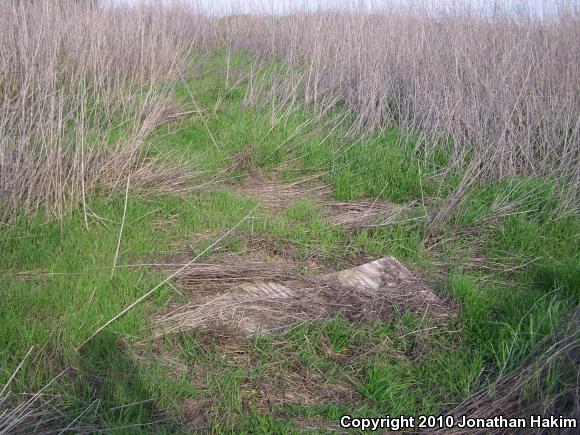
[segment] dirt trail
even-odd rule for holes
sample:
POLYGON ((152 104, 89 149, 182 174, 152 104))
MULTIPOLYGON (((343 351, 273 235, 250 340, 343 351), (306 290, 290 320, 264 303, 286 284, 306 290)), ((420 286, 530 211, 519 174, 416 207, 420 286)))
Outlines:
MULTIPOLYGON (((156 318, 156 336, 191 330, 202 330, 222 335, 249 336, 283 331, 298 322, 308 322, 332 317, 340 313, 350 320, 356 322, 387 320, 396 312, 410 311, 438 321, 448 319, 453 311, 419 278, 394 257, 382 258, 350 269, 324 274, 311 271, 305 275, 299 273, 295 262, 282 256, 249 256, 225 255, 210 263, 193 263, 176 276, 176 284, 188 295, 189 303, 171 307, 156 318)), ((281 213, 297 200, 308 199, 324 207, 324 216, 338 225, 357 227, 372 225, 384 225, 400 216, 408 207, 383 201, 361 202, 340 202, 332 200, 328 186, 315 185, 308 179, 287 183, 267 179, 259 174, 253 174, 243 183, 230 188, 238 193, 259 198, 273 214, 281 213)), ((168 272, 173 272, 189 262, 189 258, 181 259, 168 272)))
MULTIPOLYGON (((448 302, 440 299, 424 281, 393 256, 368 261, 363 255, 360 265, 336 271, 330 266, 315 261, 302 264, 292 246, 281 246, 272 240, 255 234, 237 234, 246 240, 248 249, 245 255, 216 251, 209 261, 191 263, 194 253, 183 251, 175 252, 165 268, 168 274, 176 274, 174 284, 189 300, 185 303, 174 303, 155 316, 153 338, 161 338, 169 334, 200 331, 202 339, 219 346, 220 351, 242 364, 251 365, 252 354, 248 349, 248 338, 266 334, 279 334, 297 324, 333 318, 339 314, 349 321, 358 324, 390 321, 396 313, 409 312, 426 321, 426 331, 443 329, 457 311, 448 302)), ((245 405, 269 412, 289 404, 307 408, 322 403, 359 403, 364 400, 353 381, 357 374, 347 367, 380 350, 380 344, 363 352, 355 348, 338 354, 319 335, 319 343, 326 355, 344 366, 350 377, 331 379, 309 371, 298 364, 285 372, 274 372, 262 377, 246 379, 243 386, 245 405)), ((354 230, 375 225, 387 225, 399 219, 410 207, 383 201, 341 202, 333 200, 328 188, 305 180, 286 184, 254 174, 241 184, 227 187, 239 194, 258 198, 273 215, 284 213, 294 202, 307 199, 320 206, 324 217, 333 224, 354 230)), ((195 427, 205 427, 213 397, 202 396, 192 399, 183 406, 183 418, 195 427)), ((173 372, 194 373, 194 377, 219 376, 211 368, 165 355, 164 359, 173 372)), ((322 418, 304 419, 296 417, 295 425, 310 430, 337 430, 335 423, 322 418)), ((192 236, 196 244, 218 238, 220 234, 206 231, 192 236)), ((427 333, 421 331, 415 339, 418 349, 427 333)), ((415 358, 410 356, 394 352, 401 358, 415 358)), ((285 341, 285 336, 277 335, 274 339, 285 341)))

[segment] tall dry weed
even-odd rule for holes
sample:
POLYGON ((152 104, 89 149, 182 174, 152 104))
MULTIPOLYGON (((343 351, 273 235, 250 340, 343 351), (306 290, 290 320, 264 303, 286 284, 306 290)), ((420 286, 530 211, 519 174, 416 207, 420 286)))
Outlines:
POLYGON ((94 186, 103 183, 110 187, 123 186, 128 175, 142 164, 141 147, 146 135, 167 116, 168 97, 172 84, 183 76, 190 62, 189 55, 204 24, 201 16, 190 14, 184 16, 181 9, 152 6, 101 8, 72 1, 47 1, 27 2, 9 1, 0 5, 0 218, 7 219, 19 213, 29 214, 42 209, 48 214, 59 215, 86 196, 94 186))
POLYGON ((580 6, 566 1, 552 14, 541 17, 523 9, 483 11, 460 6, 439 11, 390 5, 371 10, 339 9, 312 11, 296 9, 289 15, 232 15, 222 18, 206 15, 192 2, 152 2, 130 6, 97 7, 72 1, 11 2, 0 5, 0 206, 4 217, 40 209, 59 214, 85 196, 97 183, 123 187, 127 172, 139 165, 141 145, 150 130, 163 121, 171 84, 186 77, 192 53, 226 48, 229 60, 232 52, 241 48, 255 55, 258 67, 277 59, 280 68, 270 69, 269 80, 251 70, 246 102, 270 107, 274 114, 309 107, 319 115, 337 109, 349 114, 352 123, 348 135, 357 136, 394 126, 426 134, 415 144, 416 157, 441 164, 438 173, 453 172, 464 174, 457 195, 472 184, 522 174, 565 178, 569 205, 577 198, 580 175, 580 6), (111 142, 111 132, 124 131, 123 139, 111 142))
POLYGON ((223 32, 237 48, 249 50, 260 57, 280 57, 284 66, 274 73, 269 86, 254 86, 261 91, 251 95, 251 102, 274 101, 291 105, 304 101, 317 112, 327 110, 332 103, 354 115, 350 135, 359 135, 389 127, 401 127, 430 134, 416 144, 416 154, 432 159, 437 154, 446 154, 448 158, 444 171, 456 171, 466 174, 459 190, 475 182, 485 182, 515 175, 565 176, 574 195, 580 179, 580 7, 573 2, 563 2, 549 14, 541 16, 528 9, 503 9, 498 1, 495 8, 484 11, 463 6, 437 10, 433 9, 393 6, 366 12, 353 10, 328 10, 275 17, 243 16, 225 19, 223 32))

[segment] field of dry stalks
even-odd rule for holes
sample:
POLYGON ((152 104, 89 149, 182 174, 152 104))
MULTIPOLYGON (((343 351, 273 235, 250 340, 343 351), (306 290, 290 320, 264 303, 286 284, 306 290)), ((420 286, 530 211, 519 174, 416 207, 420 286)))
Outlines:
POLYGON ((171 83, 184 78, 191 52, 248 50, 260 63, 276 58, 279 66, 269 80, 251 85, 246 101, 269 106, 274 113, 310 107, 315 113, 332 112, 341 121, 348 116, 350 136, 362 135, 395 126, 424 133, 414 145, 417 157, 445 163, 440 172, 459 171, 463 178, 459 192, 473 184, 520 174, 561 178, 570 200, 577 198, 579 177, 580 31, 578 6, 570 6, 545 19, 499 12, 486 18, 467 8, 436 15, 414 10, 398 9, 366 14, 333 11, 277 17, 207 17, 185 6, 105 10, 89 10, 73 2, 58 6, 45 1, 32 8, 21 2, 1 8, 0 77, 0 200, 5 218, 21 209, 26 212, 42 209, 59 214, 99 182, 115 187, 125 176, 130 165, 139 164, 139 149, 147 133, 170 114, 165 97, 171 83), (131 125, 131 134, 114 146, 103 150, 109 132, 123 122, 131 125))
POLYGON ((92 2, 7 0, 0 5, 0 433, 123 431, 127 430, 236 432, 333 431, 342 413, 377 414, 449 413, 490 416, 502 409, 516 417, 532 411, 580 416, 577 383, 579 358, 580 246, 580 3, 564 1, 549 14, 497 4, 493 11, 461 6, 436 11, 418 5, 300 10, 287 14, 209 14, 193 1, 104 6, 92 2), (408 290, 395 303, 374 293, 337 296, 327 277, 364 262, 393 256, 392 262, 453 320, 442 328, 423 322, 408 290), (233 345, 214 340, 226 310, 204 291, 227 288, 228 318, 261 323, 268 313, 290 331, 279 336, 233 345), (306 283, 292 309, 262 301, 247 315, 235 304, 265 278, 279 282, 265 292, 295 294, 286 287, 306 283), (361 304, 373 304, 374 321, 366 320, 361 304), (171 338, 153 330, 161 324, 171 325, 171 338), (245 276, 242 288, 227 264, 245 276), (179 321, 193 312, 200 316, 183 326, 179 321))

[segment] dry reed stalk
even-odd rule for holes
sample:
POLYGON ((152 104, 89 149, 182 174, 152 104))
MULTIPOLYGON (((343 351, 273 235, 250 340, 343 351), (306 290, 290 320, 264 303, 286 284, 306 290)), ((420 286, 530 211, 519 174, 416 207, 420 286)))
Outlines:
MULTIPOLYGON (((497 2, 491 15, 475 8, 457 7, 442 10, 386 4, 372 10, 340 9, 311 12, 298 9, 288 16, 244 15, 217 19, 186 3, 95 8, 71 1, 6 2, 0 7, 0 202, 4 218, 41 209, 59 215, 77 201, 86 201, 86 194, 105 177, 121 189, 128 165, 139 166, 140 144, 149 131, 169 116, 165 110, 149 110, 167 99, 171 81, 184 81, 193 48, 201 54, 224 48, 229 55, 240 48, 254 54, 255 63, 249 74, 246 102, 270 108, 273 126, 293 110, 313 109, 317 119, 329 111, 343 110, 344 119, 353 119, 349 135, 362 135, 391 126, 428 133, 415 143, 415 152, 428 162, 445 153, 449 161, 440 172, 463 172, 464 180, 454 197, 459 199, 469 185, 519 174, 556 176, 565 179, 562 207, 575 209, 579 185, 580 67, 580 8, 565 2, 555 7, 556 13, 538 16, 532 11, 504 9, 497 2), (123 141, 103 155, 106 133, 122 124, 136 124, 134 142, 123 141), (105 159, 107 172, 94 170, 105 159), (275 56, 280 61, 275 68, 270 67, 275 56), (268 64, 268 74, 261 73, 268 64)), ((441 219, 459 205, 456 198, 442 212, 441 219)))
POLYGON ((125 221, 127 208, 129 190, 130 182, 130 174, 127 178, 125 197, 122 217, 117 244, 110 276, 111 280, 113 278, 116 267, 119 254, 125 221))

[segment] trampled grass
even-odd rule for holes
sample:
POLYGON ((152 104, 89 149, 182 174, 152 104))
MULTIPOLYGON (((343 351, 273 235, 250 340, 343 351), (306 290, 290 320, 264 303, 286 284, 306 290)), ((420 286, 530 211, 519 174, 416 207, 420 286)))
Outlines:
MULTIPOLYGON (((124 210, 124 193, 93 192, 88 198, 88 229, 81 208, 57 220, 22 218, 5 225, 0 238, 0 387, 16 372, 10 384, 10 404, 20 401, 19 395, 38 391, 57 396, 55 409, 40 427, 127 432, 173 433, 190 431, 287 433, 301 429, 331 430, 342 414, 373 416, 445 413, 504 374, 513 372, 539 342, 552 334, 580 302, 580 222, 576 215, 558 216, 555 182, 521 176, 470 188, 453 215, 433 229, 429 224, 430 212, 451 185, 457 185, 456 175, 433 176, 434 164, 414 152, 411 134, 393 129, 357 140, 345 138, 341 129, 331 129, 331 113, 310 124, 314 114, 305 109, 276 119, 269 110, 243 105, 249 60, 238 54, 229 65, 237 68, 242 80, 229 76, 230 87, 225 87, 225 56, 209 59, 207 71, 174 89, 174 100, 187 110, 202 112, 157 128, 146 140, 147 153, 172 163, 186 161, 199 172, 199 188, 188 193, 145 196, 129 192, 117 266, 112 270, 124 210), (218 248, 246 253, 252 234, 292 250, 297 261, 305 263, 312 258, 327 267, 341 268, 360 259, 394 255, 427 277, 438 294, 460 307, 459 316, 445 329, 431 335, 424 320, 399 311, 388 323, 353 323, 340 316, 327 321, 299 325, 280 335, 230 341, 200 333, 185 333, 150 341, 152 315, 159 309, 186 298, 170 282, 79 348, 86 337, 167 277, 162 268, 153 266, 180 250, 201 253, 214 239, 190 242, 195 234, 212 229, 223 233, 239 223, 260 201, 231 192, 227 185, 259 173, 291 180, 314 174, 331 187, 337 200, 384 199, 415 206, 397 223, 351 231, 332 223, 322 211, 325 206, 306 199, 296 202, 276 217, 262 207, 218 248)), ((556 391, 570 381, 555 374, 551 385, 556 391)))

